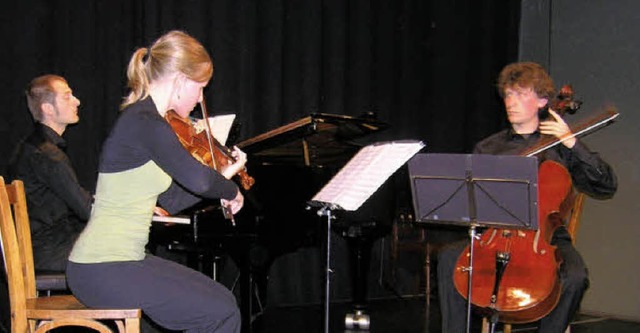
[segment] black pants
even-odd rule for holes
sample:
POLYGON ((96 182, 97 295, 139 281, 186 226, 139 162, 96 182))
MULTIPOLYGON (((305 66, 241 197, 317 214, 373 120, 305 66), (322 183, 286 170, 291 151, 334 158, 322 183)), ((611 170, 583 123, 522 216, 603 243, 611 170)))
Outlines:
POLYGON ((39 232, 32 233, 32 244, 34 260, 34 265, 36 272, 43 271, 64 272, 67 264, 67 260, 77 238, 82 231, 85 224, 73 219, 66 219, 58 222, 55 227, 49 227, 45 229, 41 227, 39 232))
POLYGON ((75 296, 87 306, 99 308, 141 308, 144 314, 157 324, 167 329, 183 331, 190 333, 203 332, 236 333, 240 332, 241 318, 235 297, 227 288, 201 273, 171 261, 148 255, 141 261, 118 262, 91 264, 80 264, 69 262, 67 269, 67 278, 69 286, 75 296))
MULTIPOLYGON (((11 332, 11 316, 9 295, 8 291, 7 278, 4 266, 0 270, 0 332, 11 332)), ((0 253, 0 259, 2 259, 2 255, 0 253)))
MULTIPOLYGON (((588 286, 588 276, 585 264, 581 256, 571 243, 571 239, 565 228, 559 228, 555 233, 551 244, 557 246, 557 252, 563 260, 558 272, 562 285, 561 295, 558 305, 546 316, 538 322, 538 332, 545 333, 561 333, 565 331, 578 309, 583 296, 588 286)), ((454 243, 442 249, 438 255, 438 288, 442 318, 442 333, 449 333, 465 332, 466 326, 466 312, 467 302, 457 291, 453 284, 453 274, 457 260, 468 241, 454 243)))

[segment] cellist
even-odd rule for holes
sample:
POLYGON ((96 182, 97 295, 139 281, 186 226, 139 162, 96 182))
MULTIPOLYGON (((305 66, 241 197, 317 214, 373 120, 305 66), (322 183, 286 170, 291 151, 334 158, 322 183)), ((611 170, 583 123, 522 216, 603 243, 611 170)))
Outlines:
MULTIPOLYGON (((507 65, 499 75, 497 89, 504 103, 510 127, 492 135, 476 144, 473 154, 519 155, 538 142, 542 136, 553 136, 559 140, 569 138, 538 155, 539 160, 552 160, 558 162, 568 170, 571 176, 573 185, 577 190, 597 199, 610 199, 617 190, 617 179, 611 167, 596 153, 591 151, 578 139, 572 136, 570 128, 558 113, 551 109, 548 110, 549 118, 541 118, 541 113, 554 96, 554 87, 552 79, 540 64, 529 62, 520 62, 507 65)), ((562 284, 561 296, 557 306, 538 322, 538 332, 551 333, 561 333, 565 331, 578 309, 583 296, 589 284, 587 268, 580 254, 573 245, 568 231, 562 226, 555 230, 551 242, 556 248, 562 262, 558 270, 558 276, 562 284)), ((466 327, 466 299, 460 295, 453 285, 453 277, 456 261, 469 241, 451 244, 438 253, 438 288, 442 318, 442 332, 464 332, 466 327)))

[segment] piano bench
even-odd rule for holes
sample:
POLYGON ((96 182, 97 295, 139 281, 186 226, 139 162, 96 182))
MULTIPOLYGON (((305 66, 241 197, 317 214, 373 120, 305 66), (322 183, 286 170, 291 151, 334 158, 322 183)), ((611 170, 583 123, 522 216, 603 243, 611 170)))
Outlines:
POLYGON ((47 296, 50 296, 53 291, 58 292, 67 292, 69 291, 66 280, 66 276, 64 272, 54 271, 35 271, 36 283, 36 289, 38 293, 45 292, 47 296))
POLYGON ((209 276, 215 281, 219 281, 219 266, 224 258, 224 252, 220 249, 208 247, 206 248, 192 244, 174 242, 167 244, 166 248, 170 251, 185 253, 187 256, 187 266, 188 266, 209 276))

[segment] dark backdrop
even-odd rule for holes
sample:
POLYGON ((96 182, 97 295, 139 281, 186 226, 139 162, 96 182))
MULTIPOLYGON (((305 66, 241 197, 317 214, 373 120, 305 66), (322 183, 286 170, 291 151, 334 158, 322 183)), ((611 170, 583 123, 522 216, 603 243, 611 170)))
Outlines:
MULTIPOLYGON (((517 60, 520 10, 520 1, 434 0, 324 0, 259 1, 255 0, 128 0, 124 1, 52 0, 25 0, 13 2, 11 10, 3 9, 1 14, 3 47, 0 96, 0 173, 4 173, 14 145, 33 128, 22 91, 31 78, 46 73, 57 73, 67 78, 76 96, 81 100, 80 123, 67 129, 68 151, 83 186, 94 189, 101 145, 118 113, 118 105, 126 92, 125 68, 135 48, 147 46, 162 33, 172 29, 182 29, 199 39, 211 53, 215 67, 214 77, 205 92, 210 114, 235 113, 240 127, 238 140, 244 140, 317 112, 354 116, 370 112, 391 125, 390 129, 373 135, 370 141, 412 139, 424 140, 429 152, 469 152, 475 142, 505 126, 502 107, 494 86, 497 73, 506 63, 517 60)), ((303 251, 299 258, 287 258, 299 268, 294 272, 280 272, 287 281, 285 287, 298 286, 296 293, 308 292, 310 271, 318 273, 323 258, 317 255, 312 261, 303 251)), ((292 182, 271 181, 282 184, 272 191, 287 191, 292 182)), ((280 292, 277 276, 273 276, 274 290, 280 292)), ((310 298, 317 300, 321 297, 319 287, 310 298)), ((415 274, 421 274, 418 259, 410 264, 417 267, 415 274)))
POLYGON ((0 172, 4 172, 8 158, 17 141, 31 131, 31 119, 27 112, 23 89, 31 78, 49 72, 64 75, 82 104, 79 124, 68 128, 65 136, 69 143, 69 153, 83 185, 94 189, 100 147, 118 113, 118 106, 125 93, 125 68, 132 53, 137 47, 146 46, 165 31, 182 28, 200 40, 211 53, 215 66, 214 76, 205 93, 210 113, 236 113, 240 128, 239 140, 247 139, 315 112, 322 112, 355 116, 372 111, 393 127, 373 139, 421 139, 431 152, 467 152, 477 140, 502 127, 504 120, 493 85, 500 67, 517 58, 519 1, 490 1, 458 0, 454 1, 418 0, 411 1, 353 0, 258 1, 246 0, 110 1, 26 0, 14 2, 12 10, 2 9, 2 32, 3 41, 0 133, 3 139, 0 146, 0 172))

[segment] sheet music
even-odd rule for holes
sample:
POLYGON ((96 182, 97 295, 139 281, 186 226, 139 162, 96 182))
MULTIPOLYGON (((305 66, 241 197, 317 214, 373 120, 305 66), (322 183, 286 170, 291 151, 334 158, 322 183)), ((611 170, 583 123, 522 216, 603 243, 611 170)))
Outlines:
POLYGON ((357 209, 399 168, 424 147, 423 143, 419 141, 397 141, 372 144, 363 148, 312 198, 312 202, 334 206, 349 211, 353 211, 357 209))
MULTIPOLYGON (((210 127, 214 137, 223 145, 225 145, 232 125, 235 119, 236 115, 234 114, 229 114, 225 115, 219 115, 212 117, 208 118, 210 127)), ((194 125, 195 129, 199 132, 203 130, 207 130, 207 126, 202 119, 198 119, 194 125)))

